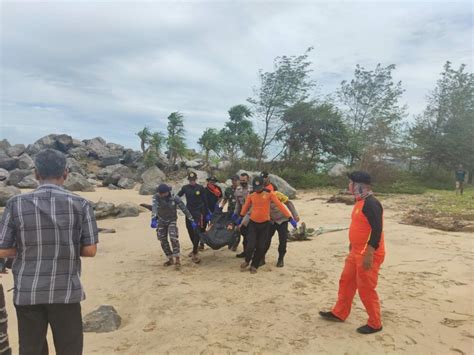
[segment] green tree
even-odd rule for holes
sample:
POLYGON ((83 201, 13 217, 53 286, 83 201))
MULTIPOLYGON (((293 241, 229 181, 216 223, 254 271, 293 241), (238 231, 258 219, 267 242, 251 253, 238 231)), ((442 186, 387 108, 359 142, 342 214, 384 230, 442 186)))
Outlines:
POLYGON ((285 128, 285 123, 281 120, 286 109, 297 102, 305 100, 309 95, 309 91, 314 87, 315 83, 311 80, 310 75, 311 71, 310 66, 312 64, 308 59, 310 53, 313 48, 309 47, 303 55, 297 56, 285 56, 275 58, 273 71, 267 72, 259 71, 260 84, 258 88, 254 88, 254 97, 247 100, 253 105, 256 118, 263 122, 263 129, 260 147, 258 154, 258 164, 260 166, 272 144, 276 142, 281 133, 285 128))
POLYGON ((417 154, 424 159, 428 168, 438 168, 453 169, 461 162, 470 172, 471 179, 474 168, 474 74, 466 71, 466 67, 463 63, 457 70, 452 68, 451 63, 447 61, 435 88, 428 98, 428 104, 422 115, 418 116, 415 124, 411 131, 417 154))
POLYGON ((168 122, 167 129, 168 135, 166 140, 168 149, 168 153, 170 161, 170 168, 174 168, 178 157, 183 156, 186 151, 185 139, 184 118, 182 114, 178 112, 172 112, 168 117, 168 122))
POLYGON ((211 151, 218 155, 220 152, 222 143, 221 141, 221 137, 218 130, 213 128, 207 128, 199 139, 198 142, 205 154, 205 162, 208 167, 209 163, 209 158, 211 151))
POLYGON ((326 161, 340 157, 344 157, 347 153, 347 132, 344 124, 341 115, 331 103, 300 102, 287 109, 283 116, 283 120, 287 127, 284 134, 281 138, 284 142, 284 152, 283 153, 285 165, 299 168, 305 172, 314 171, 318 162, 326 161))
POLYGON ((378 64, 374 70, 365 70, 362 66, 357 65, 354 73, 354 77, 350 82, 343 81, 337 93, 338 98, 343 107, 344 117, 349 135, 350 163, 363 159, 364 153, 374 154, 374 152, 381 157, 389 153, 390 149, 397 143, 399 124, 406 115, 406 106, 401 106, 399 102, 404 91, 401 82, 395 83, 392 77, 392 71, 396 69, 394 64, 384 67, 378 64))
POLYGON ((145 127, 140 131, 135 134, 140 138, 140 146, 143 154, 145 154, 147 147, 148 144, 152 133, 148 127, 145 127))

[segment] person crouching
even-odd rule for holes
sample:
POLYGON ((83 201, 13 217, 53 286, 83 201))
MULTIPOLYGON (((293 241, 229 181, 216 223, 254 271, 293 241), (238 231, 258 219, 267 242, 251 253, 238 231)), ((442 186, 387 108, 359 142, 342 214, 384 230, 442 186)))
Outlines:
POLYGON ((163 251, 168 259, 164 264, 164 266, 170 266, 174 264, 177 270, 181 267, 180 259, 180 251, 179 236, 177 224, 177 210, 178 206, 182 210, 186 217, 191 223, 194 230, 198 227, 191 214, 179 197, 172 194, 170 186, 164 184, 160 184, 157 189, 157 193, 153 196, 151 228, 156 228, 158 240, 160 241, 163 251), (171 241, 171 248, 168 239, 168 234, 171 241))

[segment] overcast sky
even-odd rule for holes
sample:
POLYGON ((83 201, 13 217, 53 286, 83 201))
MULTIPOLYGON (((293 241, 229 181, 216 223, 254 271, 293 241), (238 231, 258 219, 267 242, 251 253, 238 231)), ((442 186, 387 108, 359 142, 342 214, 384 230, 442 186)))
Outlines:
POLYGON ((1 2, 1 121, 0 138, 7 138, 13 143, 30 143, 49 133, 67 133, 79 139, 98 137, 138 149, 138 138, 133 134, 145 126, 165 132, 168 113, 180 110, 185 116, 188 144, 196 148, 196 141, 205 127, 222 127, 227 117, 227 110, 234 105, 244 103, 257 83, 259 69, 271 70, 274 56, 302 54, 309 45, 315 48, 311 55, 314 79, 318 82, 322 96, 334 92, 342 80, 351 78, 356 63, 372 69, 377 63, 397 65, 395 80, 401 80, 406 91, 402 102, 408 104, 410 116, 420 113, 425 105, 428 92, 433 89, 446 60, 452 61, 455 67, 464 62, 472 72, 472 2, 422 1, 385 2, 259 1, 124 2, 62 1, 44 2, 1 2))

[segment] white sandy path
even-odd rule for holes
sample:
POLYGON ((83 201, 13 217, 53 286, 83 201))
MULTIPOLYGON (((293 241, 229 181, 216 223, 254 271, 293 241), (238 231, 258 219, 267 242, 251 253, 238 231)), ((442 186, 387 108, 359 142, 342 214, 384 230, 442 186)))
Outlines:
MULTIPOLYGON (((182 271, 162 267, 164 259, 158 242, 149 226, 149 213, 142 213, 140 217, 98 221, 101 227, 118 229, 116 234, 101 234, 98 257, 83 260, 83 278, 88 300, 82 303, 84 315, 102 304, 113 304, 124 319, 121 329, 111 334, 85 334, 85 354, 126 354, 191 353, 195 354, 244 353, 328 353, 332 354, 357 353, 440 353, 474 353, 473 280, 473 236, 466 233, 450 233, 399 224, 396 212, 386 208, 385 219, 387 257, 381 271, 378 290, 382 300, 384 332, 369 336, 359 336, 354 329, 366 322, 366 314, 357 295, 351 317, 343 324, 328 323, 318 318, 318 310, 329 308, 336 299, 339 275, 342 269, 347 247, 347 231, 324 234, 311 241, 290 243, 284 269, 274 267, 277 244, 275 239, 267 259, 268 264, 255 275, 239 272, 239 260, 228 249, 204 251, 201 265, 193 265, 185 255, 182 271)), ((327 205, 318 192, 301 193, 295 203, 307 225, 314 226, 348 225, 351 207, 340 204, 327 205)), ((136 191, 113 191, 101 188, 97 192, 80 194, 94 201, 150 203, 150 197, 138 195, 136 191)), ((16 351, 17 341, 15 316, 10 292, 7 298, 10 319, 10 337, 16 351)), ((180 215, 179 224, 183 254, 190 251, 190 242, 184 226, 184 217, 180 215)), ((12 286, 10 276, 2 278, 6 290, 12 286)))

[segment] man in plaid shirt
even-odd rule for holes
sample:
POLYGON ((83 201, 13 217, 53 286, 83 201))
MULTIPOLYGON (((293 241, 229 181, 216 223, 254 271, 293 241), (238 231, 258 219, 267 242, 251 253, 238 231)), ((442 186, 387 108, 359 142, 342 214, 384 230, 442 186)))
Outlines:
POLYGON ((36 176, 40 183, 39 187, 33 192, 12 197, 7 203, 0 225, 0 257, 15 257, 12 268, 14 279, 14 300, 18 321, 20 355, 48 354, 46 335, 49 323, 52 330, 56 354, 82 354, 83 344, 82 319, 80 302, 86 298, 80 281, 81 265, 81 257, 94 257, 97 250, 98 232, 93 210, 88 201, 81 197, 65 190, 62 186, 67 177, 66 158, 61 152, 51 149, 47 149, 38 153, 35 157, 36 176))

